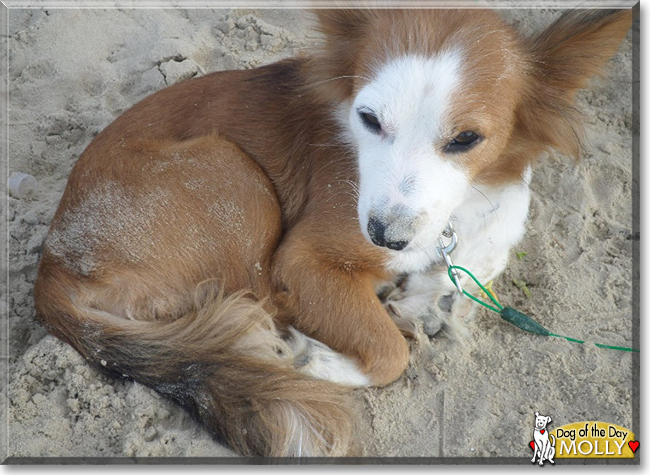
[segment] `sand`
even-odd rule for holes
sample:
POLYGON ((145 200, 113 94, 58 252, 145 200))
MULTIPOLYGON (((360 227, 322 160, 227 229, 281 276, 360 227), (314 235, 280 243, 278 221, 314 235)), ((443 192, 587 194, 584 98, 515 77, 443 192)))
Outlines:
MULTIPOLYGON (((293 54, 318 40, 310 31, 311 18, 301 10, 243 10, 18 9, 9 11, 9 172, 31 173, 39 183, 36 192, 22 199, 7 198, 9 259, 8 312, 8 456, 15 462, 51 457, 100 458, 123 457, 233 457, 234 452, 215 441, 180 409, 139 384, 114 381, 91 369, 73 349, 50 335, 34 320, 33 284, 44 238, 74 162, 93 137, 129 106, 151 93, 173 83, 214 70, 255 67, 293 54)), ((639 431, 638 409, 634 410, 633 374, 638 355, 527 334, 499 320, 497 316, 482 309, 469 325, 470 339, 463 345, 442 336, 412 344, 411 364, 405 375, 388 387, 359 390, 353 394, 361 415, 360 436, 369 457, 435 457, 426 462, 529 461, 535 410, 552 415, 555 426, 585 420, 601 420, 639 431)), ((632 37, 630 33, 602 79, 593 79, 590 90, 579 93, 579 105, 585 112, 586 136, 584 156, 578 163, 553 153, 541 158, 532 182, 533 198, 527 236, 512 255, 508 269, 493 285, 502 301, 533 316, 555 333, 623 347, 639 344, 633 329, 633 245, 635 241, 632 214, 632 37), (512 282, 525 283, 528 295, 512 282)), ((525 33, 547 24, 557 11, 541 9, 502 12, 525 33)))

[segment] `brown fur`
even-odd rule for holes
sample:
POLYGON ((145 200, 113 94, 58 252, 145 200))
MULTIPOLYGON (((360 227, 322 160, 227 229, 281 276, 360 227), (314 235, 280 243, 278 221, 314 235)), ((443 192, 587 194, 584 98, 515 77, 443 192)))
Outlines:
POLYGON ((375 295, 375 284, 390 277, 384 267, 386 252, 363 239, 356 216, 355 153, 339 141, 331 107, 349 99, 372 75, 374 66, 399 53, 432 54, 452 42, 466 46, 481 38, 481 49, 470 48, 467 91, 474 99, 456 107, 459 127, 479 127, 498 137, 487 151, 465 157, 476 180, 500 183, 518 180, 525 165, 547 146, 574 153, 573 120, 568 128, 557 118, 572 110, 573 93, 612 55, 630 23, 629 13, 568 14, 534 39, 523 40, 488 11, 341 10, 318 12, 325 45, 315 56, 290 59, 254 70, 221 72, 184 82, 152 95, 122 115, 91 143, 74 167, 44 247, 35 293, 38 317, 54 333, 74 346, 95 366, 115 376, 136 379, 183 405, 211 430, 243 454, 282 455, 349 455, 353 420, 342 388, 296 373, 280 333, 288 323, 355 360, 376 385, 386 385, 399 377, 408 362, 408 346, 375 295), (309 429, 297 443, 297 426, 309 429))

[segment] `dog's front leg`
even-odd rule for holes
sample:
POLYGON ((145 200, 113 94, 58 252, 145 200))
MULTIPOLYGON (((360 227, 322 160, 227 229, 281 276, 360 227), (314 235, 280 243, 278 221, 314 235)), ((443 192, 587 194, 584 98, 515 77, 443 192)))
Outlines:
POLYGON ((538 462, 540 466, 543 465, 544 461, 547 457, 548 441, 544 439, 541 443, 540 450, 539 459, 538 457, 538 462))
POLYGON ((532 460, 531 458, 531 463, 535 463, 535 462, 537 458, 541 459, 542 455, 540 443, 536 440, 534 442, 534 452, 532 460))
POLYGON ((371 385, 386 385, 397 379, 404 371, 408 362, 409 351, 407 343, 375 294, 374 279, 381 267, 377 252, 358 235, 355 227, 345 231, 341 226, 323 227, 321 223, 311 222, 294 227, 287 235, 275 256, 274 273, 276 292, 276 303, 280 310, 279 318, 311 337, 354 360, 371 385), (345 243, 338 239, 342 236, 346 237, 345 243))
MULTIPOLYGON (((387 295, 383 295, 384 304, 389 313, 393 313, 402 319, 413 323, 413 327, 418 327, 421 320, 423 332, 431 338, 443 329, 451 336, 463 336, 466 332, 465 323, 472 318, 474 307, 470 299, 458 294, 457 289, 447 275, 446 268, 436 267, 427 272, 414 274, 404 278, 400 285, 387 295)), ((462 275, 463 287, 471 292, 475 291, 473 284, 462 275)))

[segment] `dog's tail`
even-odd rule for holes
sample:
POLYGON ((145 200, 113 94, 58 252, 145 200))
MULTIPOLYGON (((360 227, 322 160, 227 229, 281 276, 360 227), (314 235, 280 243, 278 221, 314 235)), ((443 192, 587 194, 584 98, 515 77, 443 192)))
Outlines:
POLYGON ((50 331, 72 345, 92 364, 112 376, 136 380, 183 406, 215 435, 245 456, 350 456, 353 426, 348 389, 333 383, 313 379, 294 370, 290 350, 277 333, 271 316, 253 296, 241 293, 225 297, 209 285, 198 286, 204 290, 195 299, 194 307, 173 321, 140 321, 122 317, 81 302, 74 284, 61 276, 47 276, 47 269, 42 269, 35 289, 37 314, 50 331))

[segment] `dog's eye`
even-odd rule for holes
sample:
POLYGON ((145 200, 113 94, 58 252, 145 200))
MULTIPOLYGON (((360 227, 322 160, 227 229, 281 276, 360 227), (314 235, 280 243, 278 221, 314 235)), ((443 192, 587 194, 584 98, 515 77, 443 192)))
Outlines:
POLYGON ((380 123, 377 117, 373 113, 366 111, 359 111, 359 115, 365 127, 371 131, 371 132, 376 133, 380 132, 382 128, 380 123))
POLYGON ((446 147, 446 152, 451 153, 461 153, 465 152, 469 150, 479 143, 483 139, 480 135, 472 131, 465 131, 460 133, 449 142, 446 147))

